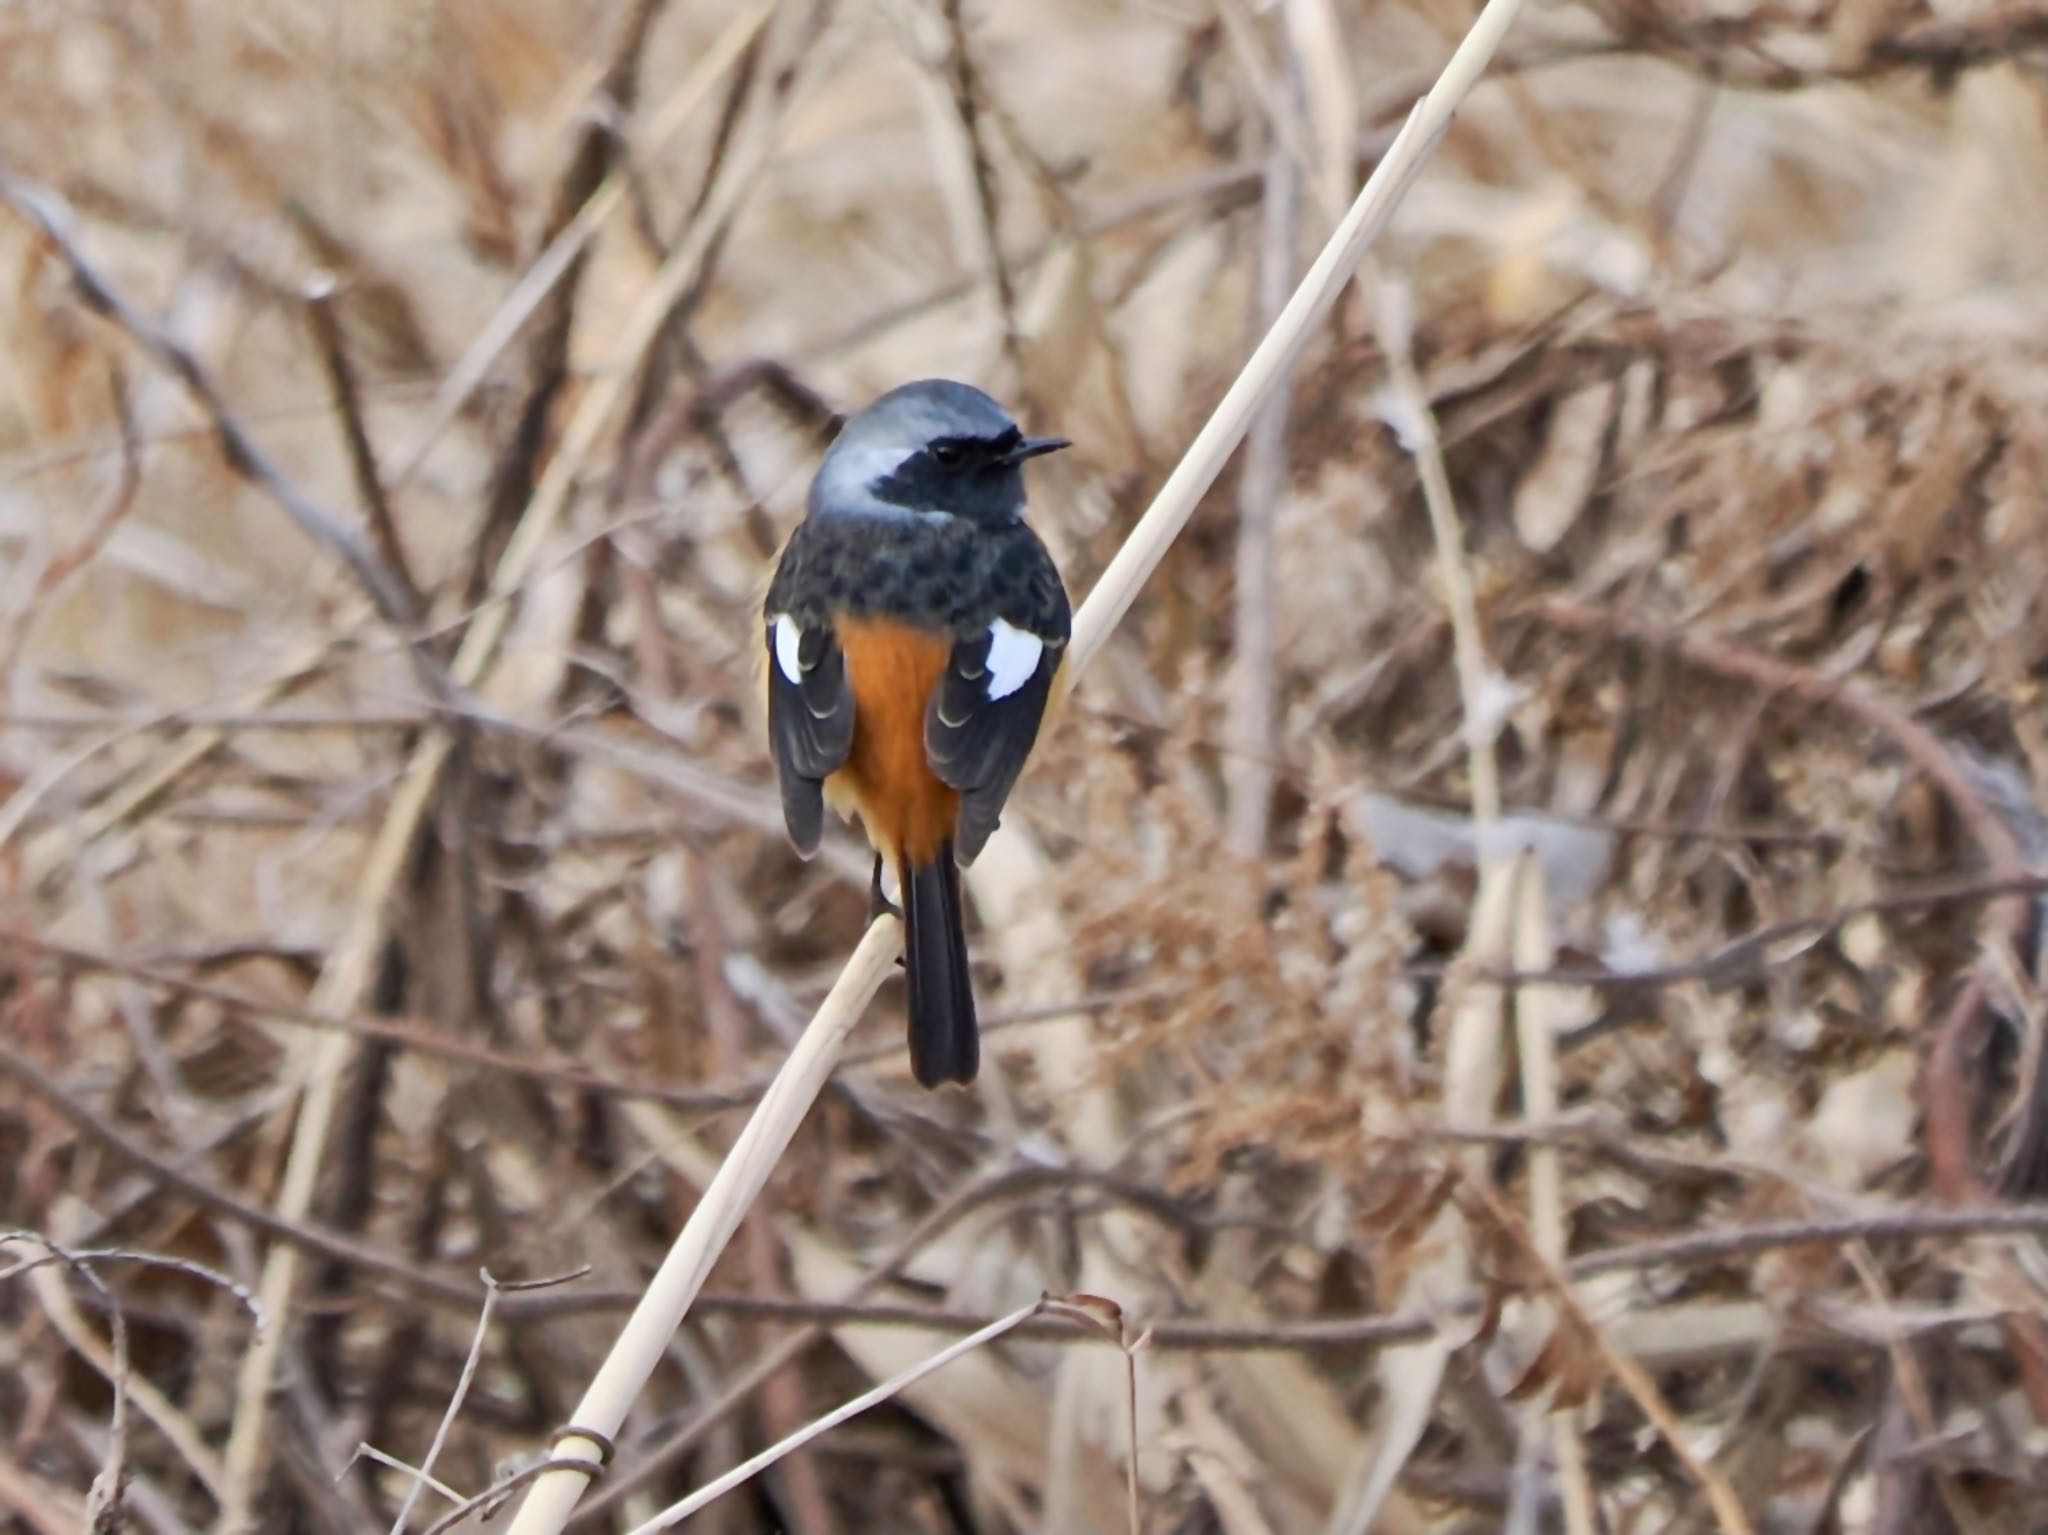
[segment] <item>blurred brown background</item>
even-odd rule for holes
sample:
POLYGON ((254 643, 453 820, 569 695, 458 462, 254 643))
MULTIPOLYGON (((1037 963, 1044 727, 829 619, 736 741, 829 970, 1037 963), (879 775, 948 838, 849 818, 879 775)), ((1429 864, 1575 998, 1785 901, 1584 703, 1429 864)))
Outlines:
MULTIPOLYGON (((652 1384, 584 1529, 624 1528, 795 1426, 1040 1289, 1095 1291, 1159 1330, 1138 1363, 1146 1531, 2021 1531, 2048 1528, 2048 1271, 2036 1236, 1943 1234, 1941 1212, 2048 1195, 2041 999, 2019 879, 2041 854, 2048 573, 2048 7, 1963 0, 1564 5, 1532 4, 1353 289, 1051 733, 970 886, 990 1061, 972 1095, 910 1085, 892 985, 652 1384), (1462 689, 1420 469, 1440 442, 1486 648, 1462 689), (1477 909, 1467 712, 1498 771, 1500 840, 1537 853, 1477 909), (1503 966, 1577 978, 1503 995, 1503 966), (1569 1304, 1541 1253, 1580 1261, 1569 1304)), ((202 1273, 129 1259, 0 1269, 0 1530, 388 1529, 409 1479, 356 1447, 417 1464, 456 1388, 490 1274, 584 1278, 500 1300, 435 1472, 476 1494, 544 1447, 864 921, 865 858, 848 838, 810 866, 786 851, 753 701, 758 588, 836 415, 912 376, 971 378, 1077 447, 1033 472, 1034 516, 1079 598, 1105 564, 1476 10, 1465 0, 780 0, 29 3, 0 12, 0 1220, 66 1247, 182 1259, 254 1289, 268 1254, 302 1254, 268 1370, 237 1386, 255 1334, 241 1299, 202 1273), (327 1132, 292 1159, 305 1082, 327 1132)), ((966 1359, 699 1516, 706 1530, 1112 1533, 1125 1528, 1123 1357, 1058 1327, 966 1359)))

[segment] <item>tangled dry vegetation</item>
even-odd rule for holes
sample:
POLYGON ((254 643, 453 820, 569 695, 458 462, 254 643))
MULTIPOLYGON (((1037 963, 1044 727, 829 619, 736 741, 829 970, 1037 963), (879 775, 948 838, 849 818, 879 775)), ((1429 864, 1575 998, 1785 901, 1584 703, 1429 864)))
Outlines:
MULTIPOLYGON (((1140 1517, 1146 1531, 2048 1531, 2048 1094, 2029 882, 2047 851, 2048 7, 1972 0, 1700 5, 1603 0, 1529 11, 1354 292, 1045 742, 1005 836, 971 875, 992 1063, 972 1095, 911 1086, 891 987, 675 1344, 576 1527, 619 1529, 987 1317, 1047 1291, 1101 1294, 1152 1335, 1137 1357, 1140 1517), (1435 441, 1464 539, 1446 577, 1423 489, 1435 441), (1457 575, 1471 583, 1482 651, 1454 647, 1457 575)), ((1079 445, 1037 475, 1035 519, 1084 592, 1464 25, 1467 0, 1124 6, 1092 0, 478 0, 73 6, 0 10, 0 377, 0 1226, 0 1529, 425 1529, 541 1452, 863 922, 865 863, 849 840, 802 866, 781 840, 753 702, 754 594, 834 414, 906 376, 974 377, 1079 445), (252 1319, 266 1258, 289 1300, 252 1319)), ((716 1529, 1114 1532, 1125 1528, 1125 1357, 1050 1323, 963 1359, 698 1516, 716 1529)))

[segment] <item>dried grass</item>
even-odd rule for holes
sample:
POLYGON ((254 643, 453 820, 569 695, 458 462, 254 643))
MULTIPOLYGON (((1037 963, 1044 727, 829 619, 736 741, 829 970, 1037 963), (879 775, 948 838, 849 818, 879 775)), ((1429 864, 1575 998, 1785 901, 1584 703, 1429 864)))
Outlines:
MULTIPOLYGON (((1376 250, 1412 297, 1412 378, 1361 284, 1296 369, 1279 455, 1213 490, 1073 694, 972 886, 991 1049, 974 1095, 912 1089, 888 983, 756 1207, 761 1241, 704 1264, 708 1288, 626 1422, 588 1527, 631 1529, 814 1418, 1046 1291, 1103 1293, 1151 1335, 1135 1380, 1140 1518, 1148 1531, 1340 1528, 1371 1488, 1381 1529, 2041 1530, 2048 1499, 2048 1108, 2033 926, 2048 771, 2040 687, 2048 593, 2048 10, 2025 5, 1535 8, 1376 250), (1421 409, 1443 454, 1436 518, 1403 432, 1421 409), (1480 901, 1479 864, 1521 870, 1521 901, 1480 901), (1438 575, 1446 507, 1463 556, 1438 575)), ((775 827, 751 696, 752 597, 835 410, 916 373, 975 376, 1080 445, 1037 481, 1037 515, 1079 594, 1093 588, 1238 369, 1284 244, 1260 206, 1288 154, 1308 253, 1472 19, 1474 5, 796 4, 15 7, 0 18, 0 170, 61 197, 90 270, 193 365, 246 445, 224 456, 204 398, 98 313, 32 220, 0 215, 0 1227, 39 1231, 75 1261, 0 1273, 0 1528, 390 1529, 422 1463, 461 1496, 534 1475, 638 1292, 862 932, 860 860, 792 861, 775 827), (479 1267, 507 1282, 480 1335, 479 1267)), ((715 1527, 1126 1530, 1127 1359, 1083 1329, 1043 1316, 900 1395, 693 1517, 715 1527)), ((428 1486, 412 1527, 451 1513, 428 1486)))

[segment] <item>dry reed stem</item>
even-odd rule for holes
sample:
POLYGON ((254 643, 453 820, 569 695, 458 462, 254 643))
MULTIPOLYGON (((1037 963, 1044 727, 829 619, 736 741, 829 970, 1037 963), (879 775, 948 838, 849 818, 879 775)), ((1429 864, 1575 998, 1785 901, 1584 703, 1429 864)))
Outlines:
MULTIPOLYGON (((86 1265, 68 1261, 64 1266, 41 1266, 30 1272, 30 1282, 56 1333, 114 1388, 117 1413, 130 1403, 161 1433, 201 1484, 217 1495, 222 1485, 222 1468, 194 1422, 148 1379, 130 1374, 117 1330, 112 1348, 96 1336, 64 1285, 64 1267, 89 1276, 86 1265)), ((120 1313, 116 1306, 112 1311, 118 1330, 120 1313)))
POLYGON ((559 1530, 604 1453, 603 1444, 576 1431, 589 1428, 608 1441, 616 1435, 634 1398, 666 1351, 677 1326, 835 1066, 841 1046, 894 964, 901 947, 900 923, 885 915, 871 926, 714 1177, 578 1405, 572 1425, 557 1437, 550 1456, 562 1464, 536 1481, 510 1530, 516 1535, 539 1529, 559 1530))
POLYGON ((116 477, 101 506, 91 514, 86 529, 63 547, 50 549, 23 604, 0 628, 0 688, 10 684, 18 660, 28 644, 47 605, 102 552, 134 506, 143 479, 143 453, 126 378, 118 365, 109 363, 109 395, 118 430, 116 477))
MULTIPOLYGON (((75 819, 61 821, 27 843, 24 860, 27 886, 35 891, 76 862, 80 855, 106 837, 140 817, 228 739, 227 729, 209 725, 189 729, 180 739, 171 742, 75 819)), ((313 679, 327 663, 334 645, 325 640, 311 643, 270 680, 234 701, 234 707, 260 711, 313 679)), ((27 818, 36 799, 87 758, 130 732, 123 730, 117 736, 86 744, 46 780, 40 774, 0 808, 0 847, 4 845, 27 818)))
POLYGON ((1042 1307, 1055 1313, 1068 1315, 1100 1334, 1119 1349, 1124 1359, 1124 1385, 1126 1473, 1125 1480, 1128 1535, 1142 1535, 1142 1521, 1138 1461, 1140 1445, 1137 1357, 1150 1343, 1149 1331, 1142 1330, 1133 1336, 1128 1318, 1120 1305, 1099 1296, 1082 1294, 1066 1298, 1045 1298, 1042 1307))
POLYGON ((1598 1356, 1602 1366, 1631 1399, 1705 1497, 1722 1535, 1755 1535, 1755 1529, 1734 1490, 1718 1467, 1697 1455, 1685 1437, 1684 1428, 1650 1374, 1641 1363, 1616 1346, 1611 1334, 1580 1304, 1564 1266, 1552 1262, 1498 1194, 1483 1181, 1469 1180, 1469 1190, 1526 1258, 1536 1279, 1554 1298, 1598 1356))
POLYGON ((1224 1416, 1207 1385, 1199 1383, 1182 1394, 1178 1405, 1182 1436, 1190 1442, 1185 1452, 1191 1471, 1208 1499, 1223 1535, 1278 1535, 1259 1501, 1258 1493, 1271 1481, 1269 1473, 1224 1416))
MULTIPOLYGON (((815 1344, 832 1336, 829 1323, 820 1317, 788 1333, 726 1381, 716 1396, 697 1405, 689 1420, 609 1478, 603 1491, 583 1506, 578 1519, 591 1523, 636 1494, 779 1372, 815 1344)), ((858 1306, 866 1297, 900 1277, 902 1271, 965 1216, 999 1197, 1003 1189, 1018 1182, 1015 1173, 974 1174, 939 1201, 850 1282, 830 1289, 836 1303, 858 1306)), ((627 1118, 684 1181, 705 1186, 716 1176, 718 1158, 682 1128, 675 1116, 629 1109, 627 1118)), ((707 1307, 711 1297, 699 1296, 699 1309, 707 1307)))
MULTIPOLYGON (((578 1406, 575 1424, 558 1437, 551 1459, 559 1462, 536 1480, 510 1529, 510 1535, 556 1535, 602 1459, 602 1442, 576 1434, 576 1426, 594 1430, 608 1442, 661 1357, 715 1258, 768 1177, 831 1070, 854 1020, 897 957, 901 925, 886 916, 871 926, 690 1219, 578 1406)), ((1064 675, 1071 680, 1090 663, 1219 473, 1277 379, 1302 350, 1397 205, 1520 9, 1521 0, 1490 0, 1432 88, 1416 106, 1338 229, 1077 613, 1064 675)))
POLYGON ((1473 818, 1479 831, 1478 856, 1482 869, 1499 857, 1488 849, 1487 831, 1500 816, 1501 796, 1487 698, 1488 664, 1463 535, 1432 409, 1412 358, 1413 319, 1410 294, 1399 281, 1385 277, 1375 285, 1376 327, 1387 362, 1395 432, 1418 467, 1453 636, 1455 662, 1462 706, 1473 818))
POLYGON ((0 1507, 11 1511, 33 1535, 73 1535, 86 1526, 85 1501, 68 1489, 42 1479, 5 1455, 0 1453, 0 1507))
POLYGON ((1355 180, 1355 151, 1360 125, 1360 107, 1349 53, 1333 0, 1284 0, 1282 18, 1288 49, 1301 68, 1307 123, 1310 131, 1309 159, 1316 195, 1329 217, 1335 218, 1349 200, 1355 180))
POLYGON ((353 361, 334 301, 336 281, 324 275, 308 285, 304 295, 305 308, 342 430, 358 495, 376 553, 414 614, 425 613, 426 605, 398 526, 389 488, 380 467, 366 417, 361 377, 353 361))
MULTIPOLYGON (((1556 1040, 1552 1018, 1557 1001, 1555 992, 1537 988, 1513 994, 1522 1077, 1523 1113, 1532 1120, 1547 1121, 1560 1112, 1556 1040)), ((1557 1459, 1567 1535, 1598 1535, 1599 1519, 1583 1441, 1574 1414, 1577 1409, 1567 1407, 1551 1415, 1550 1434, 1557 1459)), ((1560 1154, 1554 1145, 1534 1145, 1529 1152, 1530 1224, 1538 1249, 1549 1262, 1562 1268, 1568 1253, 1560 1154)), ((1517 971, 1547 968, 1554 963, 1555 953, 1542 867, 1536 859, 1525 859, 1519 886, 1513 940, 1513 960, 1517 971)))
MULTIPOLYGON (((1445 1048, 1444 1123, 1457 1130, 1490 1124, 1503 1073, 1508 996, 1499 986, 1472 975, 1472 967, 1494 972, 1506 967, 1520 927, 1520 889, 1525 875, 1539 877, 1533 859, 1508 860, 1486 834, 1499 818, 1500 794, 1491 733, 1483 727, 1486 663, 1462 533, 1432 409, 1412 361, 1412 320, 1405 288, 1369 269, 1360 275, 1370 288, 1379 338, 1388 369, 1389 417, 1401 444, 1417 464, 1453 630, 1479 871, 1467 946, 1457 962, 1465 972, 1464 995, 1455 1003, 1445 1048)), ((1365 1535, 1428 1423, 1453 1345, 1436 1336, 1410 1348, 1391 1350, 1378 1363, 1388 1405, 1378 1443, 1353 1500, 1332 1515, 1331 1535, 1365 1535)), ((1439 1279, 1462 1285, 1470 1280, 1469 1254, 1454 1239, 1462 1223, 1457 1210, 1446 1205, 1426 1239, 1441 1247, 1439 1279)), ((1483 1158, 1468 1153, 1463 1159, 1469 1177, 1484 1178, 1483 1158)))
MULTIPOLYGON (((1892 1389, 1914 1433, 1921 1442, 1935 1442, 1945 1431, 1934 1393, 1914 1349, 1910 1331, 1896 1319, 1896 1301, 1867 1243, 1855 1242, 1844 1246, 1843 1257, 1855 1272, 1880 1319, 1885 1348, 1892 1365, 1892 1389)), ((1993 1535, 1959 1492, 1953 1470, 1935 1460, 1925 1471, 1959 1535, 1993 1535)))
POLYGON ((938 0, 935 11, 944 34, 944 56, 939 66, 954 128, 966 163, 966 187, 971 205, 966 222, 990 273, 1003 354, 1021 387, 1027 381, 1023 344, 1019 326, 1016 284, 1002 247, 995 170, 990 153, 986 105, 982 98, 986 88, 971 54, 961 0, 938 0))
MULTIPOLYGON (((409 456, 391 478, 393 492, 409 483, 502 353, 624 200, 630 180, 622 169, 611 172, 537 258, 492 315, 436 391, 425 428, 409 456)), ((758 36, 780 0, 756 0, 736 14, 653 116, 634 150, 639 156, 657 153, 697 109, 758 36)))
MULTIPOLYGON (((1359 274, 1369 296, 1388 375, 1386 417, 1417 467, 1452 631, 1479 872, 1469 938, 1458 967, 1504 968, 1524 940, 1526 886, 1541 884, 1541 869, 1534 856, 1511 857, 1489 837, 1502 809, 1499 778, 1486 702, 1488 668, 1463 535, 1433 410, 1413 361, 1413 316, 1407 287, 1369 266, 1359 274)), ((1512 997, 1466 971, 1467 994, 1456 1007, 1445 1048, 1444 1122, 1456 1130, 1491 1123, 1503 1073, 1512 997)), ((1449 1341, 1437 1337, 1410 1349, 1391 1351, 1380 1362, 1391 1411, 1376 1463, 1348 1520, 1332 1520, 1333 1535, 1364 1535, 1427 1424, 1452 1350, 1449 1341)), ((1447 1249, 1443 1261, 1463 1282, 1470 1279, 1469 1251, 1451 1240, 1463 1218, 1447 1205, 1434 1228, 1447 1249)), ((1485 1178, 1483 1157, 1469 1154, 1462 1158, 1469 1178, 1485 1178)))
POLYGON ((1043 1299, 1012 1312, 818 1418, 635 1527, 629 1535, 651 1535, 674 1527, 702 1508, 835 1427, 892 1398, 954 1360, 1000 1338, 1047 1309, 1043 1299))
MULTIPOLYGON (((1251 35, 1251 20, 1241 3, 1220 8, 1265 111, 1271 140, 1267 149, 1257 285, 1261 322, 1271 325, 1285 301, 1295 261, 1304 179, 1311 177, 1317 206, 1332 223, 1341 217, 1354 185, 1356 101, 1348 79, 1349 65, 1328 0, 1288 0, 1282 9, 1283 53, 1273 78, 1267 78, 1251 35)), ((1288 480, 1292 382, 1285 376, 1249 432, 1240 484, 1232 657, 1224 736, 1232 751, 1224 762, 1228 842, 1241 857, 1259 857, 1268 837, 1276 775, 1272 758, 1278 724, 1273 602, 1275 523, 1288 480)))
POLYGON ((36 226, 63 261, 85 306, 120 330, 178 382, 212 427, 224 465, 275 503, 306 539, 346 568, 369 601, 406 646, 424 687, 438 694, 445 679, 412 634, 418 616, 408 594, 362 539, 287 477, 227 404, 221 389, 193 350, 134 305, 122 290, 112 285, 88 256, 75 235, 76 217, 68 202, 40 186, 17 179, 0 164, 0 197, 36 226))
POLYGON ((1236 447, 1276 379, 1296 359, 1400 201, 1521 7, 1522 0, 1490 0, 1429 92, 1418 102, 1368 181, 1279 316, 1105 571, 1075 620, 1065 675, 1078 676, 1127 612, 1139 588, 1160 561, 1236 447))
MULTIPOLYGON (((568 508, 577 479, 623 402, 638 363, 658 336, 678 298, 695 280, 704 259, 766 162, 775 135, 771 125, 759 125, 748 145, 729 162, 690 230, 652 277, 628 321, 619 351, 626 365, 599 375, 582 398, 541 481, 499 561, 488 596, 467 631, 449 671, 458 688, 475 688, 489 669, 511 620, 512 598, 530 575, 568 508)), ((454 742, 444 727, 433 731, 414 752, 368 857, 349 929, 322 972, 311 998, 316 1011, 357 1012, 367 996, 389 903, 432 802, 454 742)), ((267 1257, 258 1296, 265 1313, 281 1323, 259 1336, 247 1355, 238 1379, 234 1422, 225 1457, 229 1497, 217 1526, 228 1533, 247 1528, 265 1443, 268 1394, 284 1332, 281 1322, 298 1272, 299 1253, 282 1245, 267 1257)), ((355 1051, 352 1036, 336 1035, 316 1041, 298 1076, 304 1096, 288 1155, 277 1212, 291 1220, 303 1220, 321 1164, 344 1070, 355 1051)))
MULTIPOLYGON (((1579 1319, 1596 1346, 1604 1365, 1670 1447, 1676 1459, 1701 1488, 1723 1535, 1755 1535, 1754 1528, 1732 1487, 1717 1467, 1697 1456, 1683 1438, 1684 1429, 1648 1371, 1640 1363, 1617 1348, 1604 1330, 1582 1312, 1579 1319)), ((1576 1311, 1576 1301, 1569 1301, 1569 1290, 1560 1283, 1559 1292, 1576 1311)))
MULTIPOLYGON (((418 827, 425 819, 451 739, 437 730, 409 763, 369 855, 350 928, 315 985, 311 1001, 315 1008, 356 1011, 369 993, 387 904, 399 883, 418 827)), ((238 1372, 233 1425, 224 1456, 225 1487, 217 1528, 229 1534, 249 1528, 266 1443, 268 1398, 285 1331, 283 1324, 300 1265, 299 1249, 282 1243, 267 1255, 258 1288, 259 1307, 275 1324, 254 1339, 238 1372)), ((309 1210, 343 1076, 357 1045, 353 1035, 333 1034, 318 1037, 299 1058, 296 1091, 303 1094, 276 1203, 277 1214, 301 1222, 309 1210)))
MULTIPOLYGON (((1128 609, 1238 445, 1277 380, 1296 359, 1336 299, 1368 245, 1378 235, 1448 121, 1448 111, 1431 113, 1427 98, 1411 116, 1342 223, 1102 575, 1075 620, 1064 677, 1071 679, 1083 671, 1128 609)), ((1511 10, 1520 0, 1500 0, 1511 10)))
MULTIPOLYGON (((994 840, 968 873, 968 884, 1014 1001, 1027 1002, 1082 983, 1074 959, 1073 935, 1055 904, 1042 899, 1050 864, 1031 829, 1016 825, 994 840)), ((1050 1385, 1051 1417, 1045 1450, 1043 1528, 1101 1528, 1101 1511, 1091 1512, 1090 1478, 1080 1473, 1087 1451, 1109 1428, 1094 1406, 1106 1400, 1108 1360, 1093 1351, 1079 1351, 1061 1359, 1050 1385)), ((1079 1017, 1031 1039, 1027 1048, 1037 1086, 1063 1105, 1061 1141, 1073 1160, 1094 1166, 1111 1163, 1129 1133, 1111 1087, 1091 1070, 1088 1023, 1079 1017)), ((1107 1210, 1098 1229, 1078 1235, 1072 1282, 1078 1289, 1096 1294, 1122 1293, 1133 1278, 1121 1255, 1144 1250, 1129 1210, 1107 1210)), ((992 1094, 987 1098, 991 1124, 1000 1124, 1007 1113, 1006 1138, 1013 1141, 1021 1132, 1012 1103, 992 1094)))
MULTIPOLYGON (((1266 850, 1276 774, 1272 762, 1278 716, 1275 674, 1274 593, 1274 532, 1279 503, 1287 488, 1289 422, 1292 408, 1291 370, 1284 370, 1248 434, 1238 496, 1238 536, 1235 553, 1232 663, 1228 678, 1224 737, 1232 752, 1225 760, 1227 842, 1237 855, 1254 860, 1266 850)), ((1271 326, 1286 304, 1295 263, 1301 168, 1276 119, 1268 148, 1257 277, 1258 321, 1271 326)), ((1276 114, 1298 112, 1300 66, 1290 50, 1284 64, 1276 114)))
MULTIPOLYGON (((1491 1127, 1504 1069, 1505 990, 1479 973, 1500 968, 1510 956, 1520 861, 1483 864, 1467 939, 1445 999, 1451 1014, 1443 1062, 1442 1121, 1452 1131, 1491 1127)), ((1427 1427, 1450 1357, 1463 1340, 1439 1327, 1416 1343, 1386 1351, 1376 1364, 1384 1401, 1369 1454, 1330 1516, 1327 1535, 1367 1535, 1375 1526, 1403 1468, 1427 1427)), ((1465 1220, 1454 1204, 1445 1202, 1414 1246, 1414 1262, 1402 1293, 1404 1302, 1448 1315, 1447 1300, 1472 1285, 1471 1243, 1464 1240, 1465 1220)), ((1468 1146, 1453 1155, 1465 1179, 1483 1182, 1487 1176, 1484 1148, 1468 1146)))

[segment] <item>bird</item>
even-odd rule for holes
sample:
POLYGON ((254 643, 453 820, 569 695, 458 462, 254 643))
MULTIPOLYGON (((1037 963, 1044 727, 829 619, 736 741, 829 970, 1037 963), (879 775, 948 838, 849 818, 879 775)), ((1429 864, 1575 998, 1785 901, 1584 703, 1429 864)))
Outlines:
POLYGON ((869 914, 899 913, 904 924, 909 1053, 914 1077, 924 1087, 973 1082, 979 1069, 979 1033, 969 970, 958 869, 971 863, 991 836, 1038 736, 1071 633, 1071 606, 1057 566, 1025 519, 1024 464, 1070 445, 1064 438, 1027 436, 1003 405, 971 384, 930 377, 893 388, 847 419, 821 461, 808 493, 805 514, 779 556, 762 608, 769 736, 788 838, 804 859, 820 846, 825 805, 862 824, 875 855, 869 914), (901 913, 883 890, 885 861, 895 878, 901 913))

